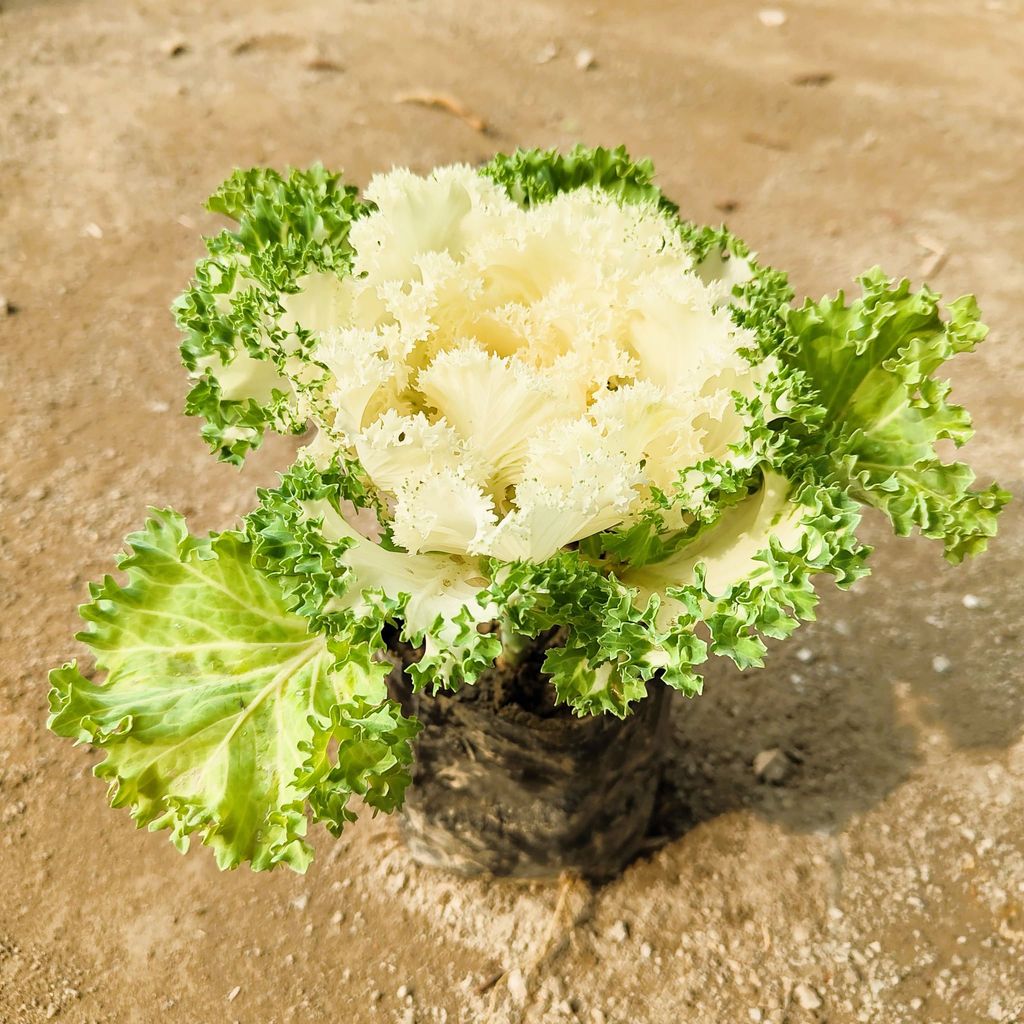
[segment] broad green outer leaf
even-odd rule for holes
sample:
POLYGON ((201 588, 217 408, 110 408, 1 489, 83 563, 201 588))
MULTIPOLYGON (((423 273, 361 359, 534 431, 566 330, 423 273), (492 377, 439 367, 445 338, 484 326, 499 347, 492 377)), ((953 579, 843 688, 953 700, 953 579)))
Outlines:
POLYGON ((130 552, 119 564, 129 575, 126 587, 109 577, 92 588, 93 601, 80 610, 91 627, 79 636, 95 651, 96 668, 107 675, 99 686, 85 679, 72 663, 52 672, 50 727, 57 733, 102 747, 108 754, 95 773, 110 780, 113 806, 129 806, 138 826, 170 829, 172 841, 184 851, 193 832, 212 848, 222 869, 248 859, 256 870, 284 863, 301 872, 309 862, 306 803, 335 830, 352 815, 344 808, 349 793, 362 793, 373 806, 389 810, 401 800, 410 753, 408 741, 415 729, 386 698, 383 666, 371 662, 366 650, 328 641, 308 631, 307 620, 286 610, 279 585, 250 565, 250 546, 240 534, 224 533, 203 541, 189 536, 182 518, 171 511, 156 511, 144 530, 128 537, 130 552))
POLYGON ((987 334, 972 296, 951 303, 947 321, 940 316, 939 297, 927 288, 912 293, 907 281, 892 282, 877 268, 860 278, 864 296, 848 305, 842 294, 789 311, 781 357, 786 364, 803 373, 825 413, 804 436, 804 453, 811 456, 819 475, 847 487, 854 498, 883 510, 899 535, 909 534, 916 527, 926 536, 944 540, 946 557, 954 563, 983 550, 996 530, 996 516, 1010 496, 995 484, 983 490, 971 490, 974 474, 964 462, 943 463, 934 446, 943 438, 961 446, 972 434, 970 417, 964 409, 947 401, 950 385, 931 376, 942 363, 958 353, 972 350, 987 334))

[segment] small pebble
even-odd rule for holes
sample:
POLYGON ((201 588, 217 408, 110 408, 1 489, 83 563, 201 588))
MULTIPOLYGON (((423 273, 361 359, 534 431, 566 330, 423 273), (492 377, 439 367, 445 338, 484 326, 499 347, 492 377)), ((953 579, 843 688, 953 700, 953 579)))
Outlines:
POLYGON ((984 603, 982 599, 979 596, 969 593, 963 595, 962 600, 962 605, 967 609, 972 610, 982 608, 984 603))
POLYGON ((642 957, 646 959, 650 959, 652 955, 652 947, 646 942, 640 945, 640 953, 642 957))
POLYGON ((758 18, 762 25, 773 28, 780 27, 786 23, 787 19, 786 13, 778 9, 762 9, 758 14, 758 18))
POLYGON ((522 972, 519 968, 515 968, 507 975, 507 987, 511 998, 515 1004, 521 1006, 525 1004, 528 994, 525 979, 522 972))
POLYGON ((805 664, 811 663, 814 659, 814 654, 812 650, 806 647, 802 647, 796 652, 796 656, 799 661, 805 664))
POLYGON ((949 658, 943 655, 936 655, 932 660, 932 667, 935 672, 940 674, 948 672, 952 666, 952 663, 949 658))
POLYGON ((98 224, 91 222, 85 225, 82 230, 83 235, 96 239, 102 239, 104 234, 102 229, 98 224))
POLYGON ((228 993, 226 998, 228 1002, 233 1002, 241 992, 241 986, 235 985, 228 993))
POLYGON ((762 1011, 758 1008, 750 1008, 748 1011, 748 1019, 755 1024, 760 1024, 763 1018, 762 1011))
POLYGON ((794 989, 794 996, 801 1007, 807 1010, 814 1010, 820 1008, 822 1004, 819 994, 810 986, 804 983, 800 983, 794 989))
POLYGON ((575 55, 575 65, 578 71, 586 71, 592 69, 596 64, 596 57, 592 50, 588 49, 582 49, 575 55))
POLYGON ((538 52, 534 59, 536 64, 541 65, 548 63, 556 58, 558 54, 558 48, 555 43, 549 42, 538 52))
POLYGON ((779 748, 770 748, 759 752, 755 757, 752 764, 754 773, 759 781, 772 785, 781 785, 791 772, 792 763, 785 753, 779 748))
POLYGON ((629 937, 629 928, 627 924, 624 920, 618 920, 608 929, 607 936, 611 941, 622 943, 629 937))
POLYGON ((188 48, 185 40, 179 36, 174 36, 163 41, 160 46, 161 51, 168 57, 177 57, 182 55, 187 52, 188 48))
POLYGON ((303 61, 304 66, 309 70, 321 72, 340 72, 345 69, 339 62, 326 55, 316 45, 312 45, 305 50, 303 61))
POLYGON ((308 902, 308 895, 304 893, 290 900, 290 905, 296 910, 302 912, 307 908, 308 902))

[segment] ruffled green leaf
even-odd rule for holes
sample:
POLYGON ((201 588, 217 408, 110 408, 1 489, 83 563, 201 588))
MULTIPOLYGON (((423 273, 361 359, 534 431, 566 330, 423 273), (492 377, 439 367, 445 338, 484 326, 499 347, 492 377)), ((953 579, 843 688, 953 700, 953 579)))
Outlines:
POLYGON ((729 657, 741 668, 760 667, 765 649, 763 637, 787 638, 802 620, 813 619, 817 599, 812 580, 820 573, 830 574, 841 588, 867 574, 866 559, 870 551, 858 542, 854 533, 859 520, 858 506, 837 488, 823 488, 815 482, 795 483, 768 471, 761 487, 723 512, 719 519, 698 529, 666 559, 623 570, 623 583, 636 589, 641 600, 659 599, 656 623, 667 632, 666 650, 685 642, 693 631, 707 638, 711 653, 729 657))
POLYGON ((109 780, 112 805, 129 807, 137 825, 169 830, 174 844, 184 852, 193 833, 212 849, 222 869, 248 860, 257 871, 283 863, 302 872, 313 854, 305 838, 309 809, 336 829, 351 816, 344 808, 351 793, 361 794, 375 807, 390 809, 400 801, 411 755, 408 741, 415 729, 387 698, 384 678, 388 667, 371 662, 369 650, 311 634, 305 619, 288 611, 279 583, 252 567, 250 543, 234 531, 200 539, 190 536, 181 517, 170 511, 155 511, 143 531, 128 537, 129 550, 119 563, 128 576, 125 586, 108 577, 92 588, 92 601, 80 610, 90 627, 78 636, 93 649, 101 683, 91 682, 71 663, 51 673, 50 726, 56 733, 101 747, 106 753, 95 774, 109 780))
POLYGON ((186 403, 186 411, 205 420, 202 434, 221 459, 238 464, 249 450, 258 447, 267 429, 282 433, 302 433, 307 419, 293 376, 284 372, 289 360, 309 344, 309 331, 287 307, 285 296, 298 290, 300 281, 310 275, 342 276, 350 270, 352 251, 348 238, 351 222, 365 211, 354 187, 341 184, 341 178, 316 164, 307 171, 291 170, 284 175, 264 167, 235 172, 210 198, 207 208, 237 221, 237 227, 206 240, 209 256, 197 263, 193 284, 173 305, 177 321, 184 335, 181 348, 183 362, 195 381, 186 403))
POLYGON ((550 675, 558 703, 571 705, 577 715, 608 712, 624 718, 630 705, 646 696, 646 683, 636 674, 624 675, 612 662, 604 662, 595 667, 582 645, 571 639, 564 646, 551 648, 547 653, 543 665, 544 671, 550 675))
POLYGON ((672 215, 679 208, 664 196, 658 187, 653 184, 654 166, 648 158, 634 161, 623 146, 612 149, 598 147, 593 149, 578 145, 565 154, 555 149, 518 149, 512 155, 499 154, 481 168, 481 173, 504 187, 512 199, 525 207, 549 200, 560 193, 584 187, 600 188, 615 195, 623 202, 646 202, 653 203, 672 215))
POLYGON ((996 530, 996 516, 1010 496, 995 484, 981 490, 971 489, 975 473, 963 462, 942 462, 935 444, 946 438, 959 447, 973 434, 967 411, 948 401, 950 383, 932 376, 949 357, 972 350, 987 334, 973 296, 960 299, 948 306, 949 319, 941 317, 939 297, 927 288, 912 293, 908 281, 892 282, 877 268, 861 278, 862 298, 847 304, 843 293, 790 311, 780 357, 809 383, 821 409, 820 422, 810 427, 797 415, 785 429, 802 442, 799 453, 823 480, 840 483, 855 499, 883 510, 900 536, 918 529, 926 536, 943 540, 946 556, 952 563, 983 550, 996 530))
POLYGON ((706 645, 691 633, 685 642, 673 642, 658 622, 659 597, 639 599, 639 589, 626 585, 605 567, 593 563, 580 552, 565 551, 543 562, 492 563, 491 597, 505 627, 517 634, 532 637, 561 626, 565 635, 565 645, 549 648, 543 668, 551 675, 558 701, 569 705, 577 715, 608 712, 624 718, 633 702, 646 696, 646 683, 660 671, 671 685, 691 692, 700 687, 691 668, 706 658, 706 645))
POLYGON ((306 756, 295 783, 308 792, 308 799, 314 818, 324 823, 333 835, 339 835, 346 823, 355 820, 355 815, 348 807, 348 794, 357 794, 376 811, 391 812, 401 806, 410 779, 411 743, 420 728, 417 722, 402 715, 399 705, 391 700, 381 700, 383 680, 391 665, 372 660, 367 645, 344 643, 336 638, 328 645, 339 660, 339 673, 374 679, 376 688, 369 700, 355 694, 345 703, 332 706, 326 718, 317 719, 312 737, 299 746, 306 756))
POLYGON ((359 533, 351 522, 366 495, 358 488, 356 463, 336 463, 319 470, 308 460, 301 460, 283 478, 280 487, 260 491, 260 506, 247 517, 247 528, 253 543, 255 564, 279 583, 289 609, 308 618, 312 629, 361 638, 373 651, 384 648, 380 633, 386 625, 398 626, 402 640, 424 649, 421 659, 407 670, 416 688, 453 689, 473 681, 495 660, 501 649, 499 638, 478 628, 494 619, 495 611, 489 603, 484 564, 442 553, 409 554, 395 548, 385 533, 377 542, 359 533))

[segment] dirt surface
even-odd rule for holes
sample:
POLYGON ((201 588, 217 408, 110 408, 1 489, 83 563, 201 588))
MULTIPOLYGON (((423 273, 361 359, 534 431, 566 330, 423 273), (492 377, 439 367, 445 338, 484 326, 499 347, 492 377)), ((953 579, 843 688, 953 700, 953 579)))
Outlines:
POLYGON ((975 411, 979 436, 967 453, 980 474, 1021 492, 1022 335, 1024 10, 1015 0, 803 0, 778 7, 786 21, 740 2, 362 2, 134 3, 3 0, 0 12, 0 271, 3 408, 3 680, 0 692, 0 1021, 231 1024, 537 1021, 630 1024, 781 1022, 1013 1022, 1024 1019, 1024 698, 1021 682, 1023 515, 1019 499, 989 556, 954 570, 927 541, 892 541, 874 519, 875 574, 854 594, 825 593, 820 618, 749 677, 714 667, 704 698, 675 706, 670 842, 606 887, 467 882, 415 867, 399 844, 395 821, 363 818, 338 843, 321 834, 309 875, 219 873, 204 849, 180 858, 163 837, 133 830, 126 813, 107 810, 90 755, 45 732, 45 669, 74 652, 75 606, 151 503, 185 510, 199 530, 228 524, 288 459, 289 443, 271 443, 241 474, 215 463, 180 410, 184 388, 168 306, 198 254, 202 199, 235 165, 325 162, 363 183, 375 169, 478 159, 519 144, 621 143, 656 160, 662 184, 692 218, 727 221, 806 293, 830 292, 876 261, 949 293, 976 291, 993 329, 990 342, 952 368, 958 397, 975 411), (491 127, 488 135, 450 113, 393 100, 415 90, 448 92, 491 127), (751 764, 760 751, 784 749, 782 785, 759 784, 751 764))

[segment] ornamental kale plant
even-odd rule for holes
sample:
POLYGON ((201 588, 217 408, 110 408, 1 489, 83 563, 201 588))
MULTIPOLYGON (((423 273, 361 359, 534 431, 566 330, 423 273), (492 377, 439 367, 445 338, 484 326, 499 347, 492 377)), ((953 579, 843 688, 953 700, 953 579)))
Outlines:
POLYGON ((863 505, 885 512, 897 532, 939 538, 953 563, 984 549, 1008 495, 995 485, 974 491, 968 466, 939 460, 937 441, 965 442, 971 422, 934 373, 950 356, 973 349, 986 335, 972 296, 942 307, 937 295, 871 269, 859 280, 860 294, 795 305, 784 273, 764 266, 730 232, 687 223, 652 182, 653 167, 618 150, 521 151, 481 167, 447 166, 422 177, 401 169, 376 177, 362 194, 327 170, 236 172, 208 202, 234 224, 214 237, 175 310, 193 386, 186 403, 219 458, 238 465, 269 431, 310 435, 276 488, 265 489, 240 528, 196 538, 172 510, 156 510, 118 562, 125 580, 96 583, 82 612, 100 681, 86 679, 72 662, 52 672, 51 729, 101 748, 113 806, 127 806, 138 825, 167 830, 180 850, 197 834, 223 867, 308 866, 307 822, 341 831, 354 793, 375 811, 392 811, 403 799, 417 726, 387 694, 386 636, 423 649, 409 673, 415 687, 434 692, 469 685, 499 657, 512 661, 532 637, 560 630, 543 664, 558 701, 579 715, 627 715, 652 679, 692 697, 701 691, 700 665, 711 655, 727 655, 741 668, 761 666, 767 637, 784 638, 815 612, 814 576, 827 573, 844 589, 866 574, 869 550, 855 535, 863 505))

